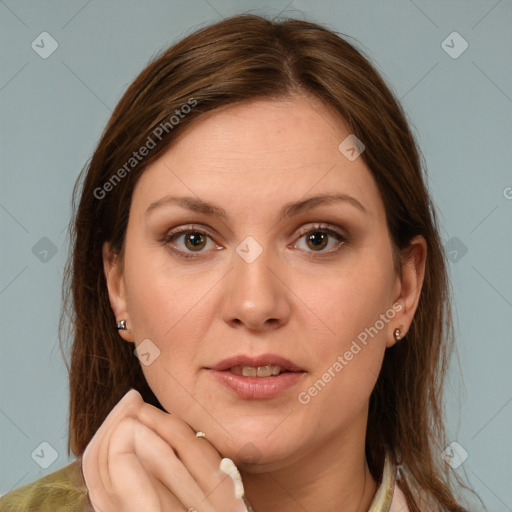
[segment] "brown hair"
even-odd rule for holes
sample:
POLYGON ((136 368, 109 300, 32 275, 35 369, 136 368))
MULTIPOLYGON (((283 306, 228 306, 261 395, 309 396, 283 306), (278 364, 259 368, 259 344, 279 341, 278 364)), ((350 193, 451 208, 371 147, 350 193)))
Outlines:
POLYGON ((102 245, 106 240, 121 258, 134 185, 147 165, 199 119, 220 109, 239 103, 259 99, 282 99, 296 96, 317 98, 340 115, 366 147, 362 156, 376 181, 384 203, 398 274, 410 239, 420 233, 427 241, 427 258, 424 282, 418 307, 406 339, 386 351, 381 371, 370 399, 366 444, 367 463, 375 479, 379 482, 386 451, 404 467, 399 485, 406 495, 411 512, 420 510, 418 496, 424 493, 429 501, 429 510, 465 511, 453 494, 448 465, 441 462, 440 454, 447 445, 443 420, 443 383, 454 341, 445 254, 439 236, 435 210, 423 180, 421 156, 400 105, 367 57, 335 32, 314 23, 293 19, 276 21, 253 15, 237 15, 196 31, 154 58, 131 84, 116 107, 90 160, 76 181, 73 193, 73 218, 69 228, 70 250, 63 285, 64 307, 59 326, 61 346, 65 315, 69 316, 72 341, 70 365, 70 407, 68 453, 81 454, 114 405, 132 387, 138 390, 146 401, 163 410, 144 377, 132 344, 120 340, 108 296, 102 261, 102 245), (132 154, 158 133, 158 141, 145 157, 134 163, 132 154), (169 120, 190 103, 196 102, 177 123, 169 120), (77 210, 78 185, 86 171, 77 210))

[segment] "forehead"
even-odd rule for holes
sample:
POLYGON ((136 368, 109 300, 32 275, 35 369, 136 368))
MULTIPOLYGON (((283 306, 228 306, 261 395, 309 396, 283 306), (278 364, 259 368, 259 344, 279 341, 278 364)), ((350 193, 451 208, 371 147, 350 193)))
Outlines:
POLYGON ((259 205, 276 209, 283 203, 322 193, 342 193, 354 196, 365 205, 371 215, 377 216, 383 213, 383 206, 374 180, 362 157, 350 162, 339 150, 340 143, 351 133, 343 119, 314 98, 299 98, 283 100, 260 100, 241 105, 235 105, 211 114, 197 122, 145 169, 138 182, 133 197, 133 208, 141 210, 167 194, 181 194, 221 203, 227 211, 230 205, 248 209, 259 205))

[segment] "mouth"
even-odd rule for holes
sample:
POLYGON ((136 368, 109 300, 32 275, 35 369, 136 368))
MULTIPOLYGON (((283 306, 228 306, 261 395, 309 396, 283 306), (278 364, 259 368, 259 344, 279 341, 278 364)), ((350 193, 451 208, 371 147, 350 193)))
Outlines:
POLYGON ((207 368, 216 371, 231 371, 235 374, 253 377, 254 376, 268 377, 268 376, 286 372, 303 372, 305 370, 287 358, 274 354, 264 354, 252 357, 244 354, 240 354, 225 359, 212 366, 207 368), (246 375, 243 372, 249 373, 246 375))
POLYGON ((307 372, 288 359, 272 354, 265 354, 257 357, 250 357, 243 354, 226 359, 211 367, 205 368, 216 380, 238 396, 245 399, 271 399, 296 386, 307 372))

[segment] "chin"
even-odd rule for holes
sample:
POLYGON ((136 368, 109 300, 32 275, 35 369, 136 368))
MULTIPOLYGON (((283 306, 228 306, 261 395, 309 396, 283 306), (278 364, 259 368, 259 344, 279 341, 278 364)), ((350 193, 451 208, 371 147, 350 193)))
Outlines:
POLYGON ((215 443, 222 456, 232 459, 237 467, 251 473, 257 473, 277 469, 286 465, 285 461, 296 455, 298 446, 290 436, 286 437, 282 437, 274 436, 272 440, 269 439, 269 430, 260 428, 257 432, 253 430, 249 432, 244 432, 240 429, 236 430, 237 434, 236 438, 222 439, 219 443, 215 443))

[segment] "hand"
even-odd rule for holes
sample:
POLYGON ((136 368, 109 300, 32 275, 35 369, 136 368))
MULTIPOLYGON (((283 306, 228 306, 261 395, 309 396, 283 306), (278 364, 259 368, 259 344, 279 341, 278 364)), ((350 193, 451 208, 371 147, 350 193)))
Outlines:
POLYGON ((144 402, 140 394, 132 388, 114 407, 87 446, 82 457, 82 472, 94 512, 183 512, 247 512, 244 501, 236 496, 233 480, 219 469, 222 458, 209 441, 196 437, 193 429, 179 418, 144 402))

